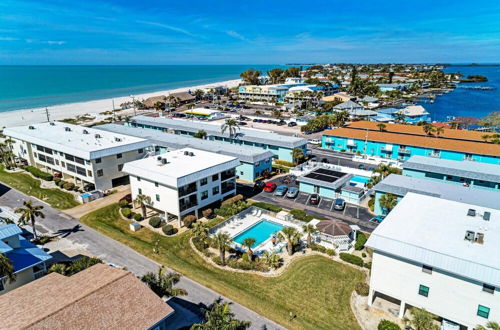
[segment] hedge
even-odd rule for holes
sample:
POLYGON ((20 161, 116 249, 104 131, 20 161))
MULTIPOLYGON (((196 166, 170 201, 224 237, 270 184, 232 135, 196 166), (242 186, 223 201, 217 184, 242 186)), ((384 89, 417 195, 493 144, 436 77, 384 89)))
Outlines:
POLYGON ((53 179, 53 175, 49 173, 43 171, 35 167, 31 166, 24 166, 23 168, 34 176, 43 180, 48 181, 52 181, 53 179))
POLYGON ((164 233, 166 235, 171 235, 175 233, 173 226, 169 224, 167 224, 162 227, 163 234, 164 233))
POLYGON ((129 205, 129 204, 126 200, 123 200, 119 201, 119 206, 122 208, 128 207, 129 205))
POLYGON ((283 160, 277 160, 279 159, 275 160, 274 159, 274 164, 281 165, 289 167, 293 167, 296 165, 292 162, 291 162, 283 160))
POLYGON ((161 225, 161 218, 157 216, 155 216, 149 219, 149 224, 154 228, 159 228, 161 225))
POLYGON ((346 253, 340 253, 340 259, 344 261, 358 266, 363 267, 364 262, 363 261, 360 257, 350 254, 346 253))
POLYGON ((252 206, 271 211, 277 213, 283 210, 282 209, 282 208, 276 205, 262 202, 255 202, 257 203, 253 203, 252 206))
POLYGON ((359 231, 358 231, 356 236, 355 250, 359 250, 363 249, 365 244, 367 240, 366 236, 363 232, 359 231))
POLYGON ((126 208, 128 207, 124 208, 121 211, 123 216, 129 218, 130 218, 132 213, 130 208, 126 208))
POLYGON ((377 329, 380 330, 401 330, 401 328, 399 325, 395 323, 384 319, 379 322, 377 329))
POLYGON ((227 205, 229 205, 237 202, 243 200, 243 198, 244 198, 242 194, 239 194, 237 195, 227 199, 221 203, 222 206, 227 205))

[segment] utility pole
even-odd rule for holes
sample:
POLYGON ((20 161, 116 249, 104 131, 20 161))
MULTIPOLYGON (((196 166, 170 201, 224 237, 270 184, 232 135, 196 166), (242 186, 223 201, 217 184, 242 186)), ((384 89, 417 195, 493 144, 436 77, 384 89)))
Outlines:
POLYGON ((47 122, 50 122, 50 115, 47 107, 46 106, 45 111, 47 119, 47 122))
POLYGON ((112 99, 112 115, 113 113, 112 117, 112 121, 114 122, 116 121, 115 118, 115 110, 114 99, 112 99))

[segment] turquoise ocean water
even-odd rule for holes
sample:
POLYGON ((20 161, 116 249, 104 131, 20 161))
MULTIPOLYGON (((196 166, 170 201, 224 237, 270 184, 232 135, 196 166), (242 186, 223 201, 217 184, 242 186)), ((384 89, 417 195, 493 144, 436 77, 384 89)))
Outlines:
POLYGON ((210 83, 239 78, 240 73, 250 68, 260 70, 264 72, 278 65, 166 65, 162 66, 0 66, 0 112, 61 104, 130 95, 210 83))

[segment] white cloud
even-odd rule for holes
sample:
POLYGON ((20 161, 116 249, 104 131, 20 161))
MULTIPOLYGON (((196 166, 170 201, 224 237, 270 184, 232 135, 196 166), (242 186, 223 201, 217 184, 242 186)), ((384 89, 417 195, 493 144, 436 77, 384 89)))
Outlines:
POLYGON ((193 37, 196 37, 196 35, 184 29, 178 27, 165 24, 161 23, 147 21, 137 20, 136 23, 153 26, 160 27, 166 29, 186 35, 193 37))
POLYGON ((51 40, 47 41, 47 44, 52 45, 62 45, 66 43, 66 41, 56 41, 51 40))
POLYGON ((0 37, 0 41, 14 41, 18 40, 17 38, 9 37, 0 37))
POLYGON ((250 42, 246 37, 237 32, 232 30, 227 30, 229 31, 225 31, 227 35, 231 36, 232 37, 243 41, 250 42))

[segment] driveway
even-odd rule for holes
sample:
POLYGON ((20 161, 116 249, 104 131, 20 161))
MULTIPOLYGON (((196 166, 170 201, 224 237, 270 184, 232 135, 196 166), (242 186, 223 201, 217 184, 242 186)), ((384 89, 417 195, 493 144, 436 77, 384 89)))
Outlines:
MULTIPOLYGON (((82 224, 78 220, 67 214, 52 208, 47 204, 37 200, 36 204, 44 204, 44 211, 46 218, 38 221, 37 229, 42 233, 49 233, 58 235, 61 239, 72 245, 84 250, 89 254, 100 258, 109 263, 126 268, 139 277, 149 271, 156 272, 159 266, 157 263, 141 255, 130 248, 82 224)), ((190 309, 180 308, 177 312, 192 320, 192 312, 196 309, 198 313, 221 295, 184 276, 183 276, 178 286, 186 290, 188 295, 177 299, 177 305, 191 305, 190 309), (187 304, 180 304, 178 300, 183 300, 187 304)), ((231 302, 232 310, 239 319, 252 321, 251 329, 283 329, 283 327, 268 319, 263 317, 249 309, 222 296, 227 301, 231 302)), ((14 209, 19 207, 24 200, 34 199, 4 185, 0 184, 0 205, 8 206, 14 209)))

